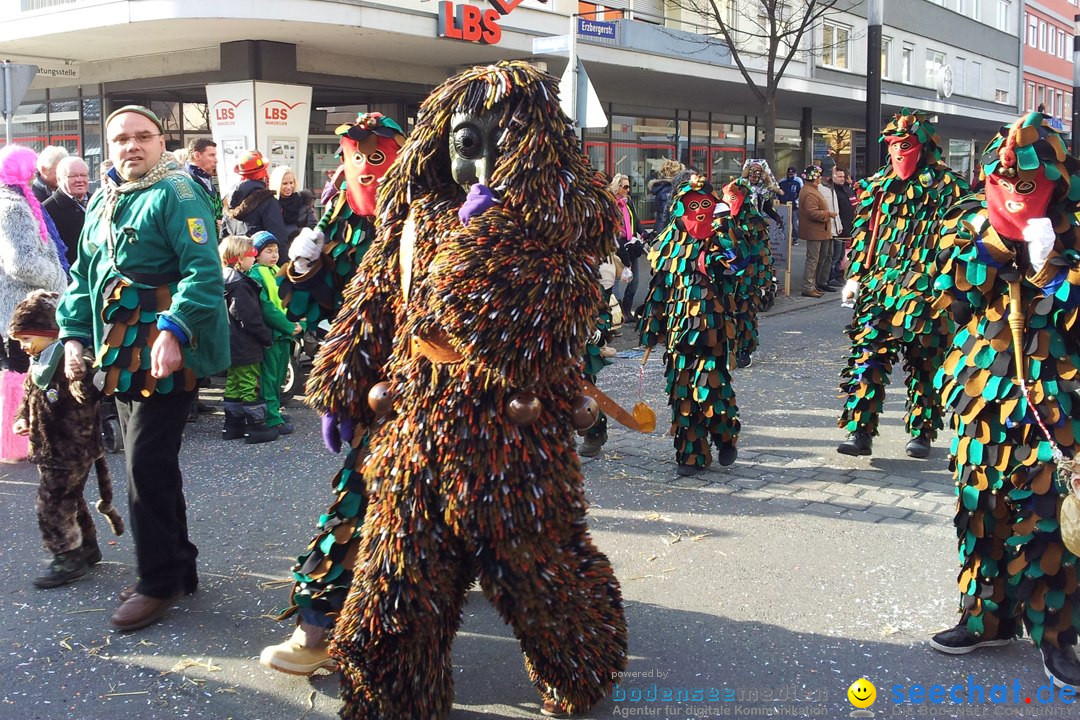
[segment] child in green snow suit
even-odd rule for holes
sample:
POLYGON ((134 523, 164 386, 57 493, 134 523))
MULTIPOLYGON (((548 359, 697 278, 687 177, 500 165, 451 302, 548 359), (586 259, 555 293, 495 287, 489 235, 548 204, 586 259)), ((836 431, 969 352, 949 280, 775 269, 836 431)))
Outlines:
POLYGON ((261 286, 260 297, 264 322, 271 331, 273 343, 265 352, 261 367, 261 393, 267 408, 267 425, 278 429, 279 434, 291 434, 294 428, 281 410, 281 390, 286 375, 291 347, 291 338, 302 331, 302 325, 288 321, 279 295, 277 282, 279 251, 279 243, 273 234, 264 230, 253 234, 252 241, 257 255, 255 263, 247 274, 261 286))

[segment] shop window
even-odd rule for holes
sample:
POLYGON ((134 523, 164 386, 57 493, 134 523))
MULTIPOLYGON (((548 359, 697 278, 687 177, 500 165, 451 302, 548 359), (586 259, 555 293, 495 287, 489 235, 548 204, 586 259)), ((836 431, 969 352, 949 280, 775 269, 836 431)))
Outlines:
POLYGON ((205 103, 184 102, 182 107, 183 123, 185 133, 209 133, 210 129, 209 106, 205 103))

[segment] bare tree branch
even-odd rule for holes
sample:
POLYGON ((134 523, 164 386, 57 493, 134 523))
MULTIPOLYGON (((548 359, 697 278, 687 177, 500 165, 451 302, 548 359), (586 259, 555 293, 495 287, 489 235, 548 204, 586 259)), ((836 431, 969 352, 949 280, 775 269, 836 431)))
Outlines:
MULTIPOLYGON (((842 44, 837 40, 827 43, 814 37, 816 28, 831 15, 851 9, 863 0, 667 0, 668 6, 697 16, 709 30, 698 33, 706 45, 715 45, 722 42, 755 99, 763 105, 765 152, 766 158, 773 162, 776 96, 781 82, 793 61, 801 54, 810 59, 842 44), (760 76, 761 71, 751 67, 751 57, 764 65, 764 80, 760 76)), ((850 43, 853 38, 850 31, 844 44, 850 43)))

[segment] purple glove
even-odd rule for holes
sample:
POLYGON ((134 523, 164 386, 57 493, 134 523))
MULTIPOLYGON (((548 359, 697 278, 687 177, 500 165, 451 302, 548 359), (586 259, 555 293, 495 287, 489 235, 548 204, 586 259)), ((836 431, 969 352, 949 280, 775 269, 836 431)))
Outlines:
POLYGON ((343 419, 336 415, 324 414, 321 419, 322 435, 325 445, 329 451, 336 454, 340 452, 343 443, 347 445, 351 443, 355 430, 355 424, 353 420, 347 418, 343 419))
POLYGON ((498 202, 497 198, 493 191, 485 185, 479 183, 472 185, 465 201, 459 210, 459 218, 463 225, 467 226, 472 217, 480 214, 498 202))

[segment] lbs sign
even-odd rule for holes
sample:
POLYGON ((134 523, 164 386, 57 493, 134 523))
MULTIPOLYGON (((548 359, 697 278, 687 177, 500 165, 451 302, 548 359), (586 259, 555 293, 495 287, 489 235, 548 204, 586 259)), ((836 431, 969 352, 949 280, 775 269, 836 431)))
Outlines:
POLYGON ((442 0, 439 5, 438 26, 438 36, 465 41, 495 45, 501 40, 502 31, 498 21, 517 7, 524 0, 489 0, 492 7, 484 9, 465 3, 456 3, 451 0, 442 0))

